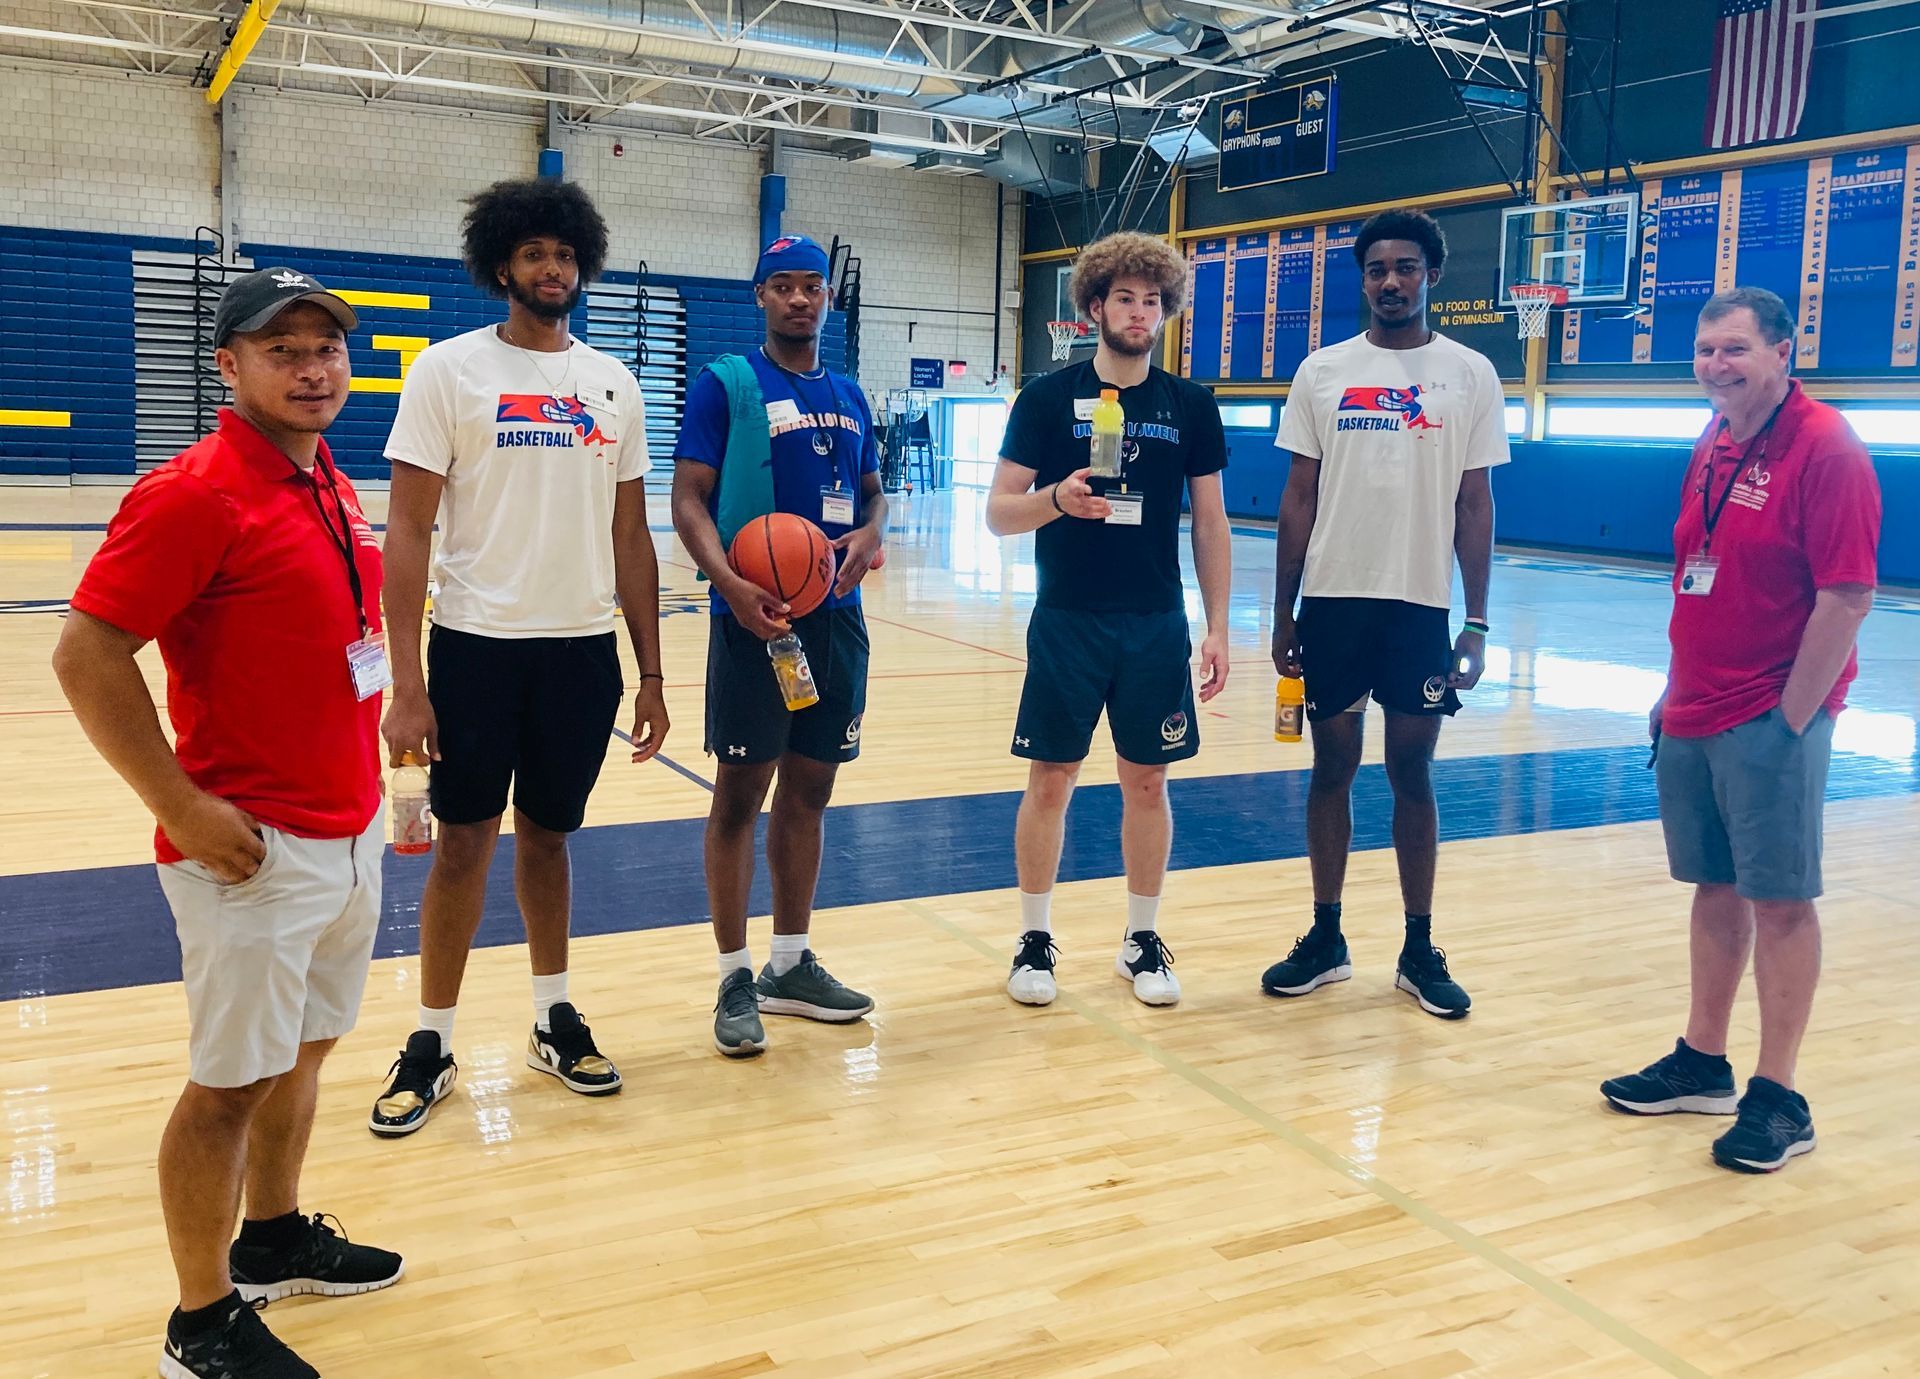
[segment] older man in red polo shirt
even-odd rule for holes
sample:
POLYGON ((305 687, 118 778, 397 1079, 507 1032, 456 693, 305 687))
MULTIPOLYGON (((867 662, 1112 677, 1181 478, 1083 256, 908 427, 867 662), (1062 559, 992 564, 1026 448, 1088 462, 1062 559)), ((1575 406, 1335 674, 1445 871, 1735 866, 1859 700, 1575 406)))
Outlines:
POLYGON ((189 1080, 163 1134, 158 1161, 162 1204, 180 1289, 158 1371, 168 1379, 305 1379, 318 1373, 264 1327, 250 1303, 301 1293, 345 1296, 388 1286, 401 1276, 400 1256, 350 1242, 299 1210, 298 1187, 324 1055, 355 1023, 379 918, 384 825, 378 751, 381 690, 389 683, 380 628, 381 553, 348 479, 337 471, 321 437, 348 398, 350 306, 309 277, 283 267, 246 274, 229 284, 215 316, 215 360, 234 397, 217 431, 134 485, 82 579, 54 659, 60 682, 91 741, 156 816, 160 882, 176 921, 190 1021, 189 1080), (150 640, 158 640, 176 743, 170 749, 134 655, 150 640), (244 1183, 247 1218, 231 1240, 244 1183))
POLYGON ((1735 1171, 1770 1172, 1816 1146, 1810 1110, 1793 1077, 1819 974, 1822 815, 1834 721, 1857 670, 1855 636, 1872 603, 1882 508, 1870 457, 1838 411, 1808 397, 1789 373, 1796 330, 1784 302, 1764 289, 1736 288, 1712 296, 1699 313, 1694 370, 1718 416, 1694 447, 1676 524, 1669 684, 1652 713, 1662 822, 1673 877, 1695 885, 1691 928, 1691 1011, 1674 1052, 1640 1072, 1602 1083, 1606 1100, 1625 1112, 1737 1114, 1736 1123, 1712 1145, 1715 1162, 1735 1171), (1751 952, 1761 1015, 1761 1043, 1753 1077, 1739 1097, 1726 1052, 1731 1010, 1751 952))

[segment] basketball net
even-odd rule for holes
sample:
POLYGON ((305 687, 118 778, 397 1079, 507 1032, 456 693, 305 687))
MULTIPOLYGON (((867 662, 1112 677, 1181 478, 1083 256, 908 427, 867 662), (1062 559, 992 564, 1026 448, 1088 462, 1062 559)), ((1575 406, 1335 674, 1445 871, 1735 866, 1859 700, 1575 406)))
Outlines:
POLYGON ((1510 293, 1515 308, 1519 339, 1544 338, 1547 334, 1551 311, 1555 307, 1564 305, 1568 296, 1567 289, 1558 285, 1542 283, 1519 283, 1512 286, 1510 293))
POLYGON ((1087 327, 1076 321, 1050 321, 1049 328, 1052 345, 1052 360, 1063 361, 1068 358, 1072 347, 1087 331, 1087 327))

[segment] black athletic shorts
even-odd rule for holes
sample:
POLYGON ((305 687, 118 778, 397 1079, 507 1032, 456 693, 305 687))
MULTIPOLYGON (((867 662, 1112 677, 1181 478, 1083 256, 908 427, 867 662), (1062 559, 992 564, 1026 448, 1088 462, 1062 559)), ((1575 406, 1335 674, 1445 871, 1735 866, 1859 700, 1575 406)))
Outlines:
POLYGON ((430 801, 435 817, 448 824, 480 823, 504 814, 511 782, 513 806, 538 826, 564 834, 580 828, 587 800, 606 758, 624 691, 615 633, 573 638, 493 638, 436 626, 431 627, 427 654, 429 698, 437 721, 441 758, 431 769, 430 801))
POLYGON ((786 708, 764 641, 746 630, 730 613, 711 617, 706 686, 706 752, 726 764, 770 763, 789 751, 818 762, 839 764, 858 757, 867 691, 869 643, 861 608, 856 604, 819 610, 792 620, 820 696, 818 703, 796 712, 786 708))
POLYGON ((1307 719, 1316 722, 1365 705, 1369 696, 1391 711, 1417 716, 1454 715, 1462 704, 1447 682, 1453 654, 1448 610, 1394 600, 1366 598, 1307 598, 1303 600, 1297 628, 1304 671, 1307 719))
POLYGON ((1016 757, 1047 762, 1080 762, 1086 757, 1103 708, 1116 751, 1120 758, 1139 765, 1158 765, 1191 758, 1200 748, 1190 667, 1191 643, 1184 611, 1146 614, 1113 613, 1036 606, 1028 628, 1028 666, 1011 749, 1016 757))

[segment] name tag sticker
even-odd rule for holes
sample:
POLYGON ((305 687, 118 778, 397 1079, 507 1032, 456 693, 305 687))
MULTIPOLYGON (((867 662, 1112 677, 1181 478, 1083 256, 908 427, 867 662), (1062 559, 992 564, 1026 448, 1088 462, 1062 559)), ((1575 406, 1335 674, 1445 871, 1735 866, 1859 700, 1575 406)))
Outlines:
POLYGON ((1074 399, 1074 416, 1077 421, 1091 421, 1098 399, 1074 399))
POLYGON ((799 422, 800 416, 797 404, 791 399, 770 400, 765 404, 768 421, 772 425, 793 424, 799 422))
POLYGON ((1141 526, 1144 504, 1143 495, 1107 494, 1106 499, 1110 506, 1110 514, 1104 519, 1107 524, 1135 526, 1141 526))
POLYGON ((393 676, 386 652, 384 635, 372 635, 349 644, 346 651, 349 668, 357 698, 364 701, 393 685, 393 676))

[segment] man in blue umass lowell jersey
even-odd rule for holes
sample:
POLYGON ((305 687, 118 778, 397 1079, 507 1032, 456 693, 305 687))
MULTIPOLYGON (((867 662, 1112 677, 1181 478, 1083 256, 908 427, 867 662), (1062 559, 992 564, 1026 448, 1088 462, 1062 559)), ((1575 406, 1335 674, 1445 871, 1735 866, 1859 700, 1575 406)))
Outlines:
POLYGON ((1210 392, 1149 363, 1163 326, 1188 300, 1188 267, 1183 257, 1165 242, 1143 234, 1119 232, 1086 248, 1069 283, 1074 306, 1099 327, 1095 355, 1027 385, 1013 405, 989 502, 986 524, 998 536, 1034 531, 1039 591, 1027 634, 1029 664, 1014 734, 1012 753, 1031 762, 1014 838, 1023 922, 1007 990, 1016 1002, 1044 1006, 1057 995, 1050 904, 1061 856, 1066 809, 1103 708, 1108 719, 1123 800, 1122 846, 1129 895, 1115 971, 1147 1005, 1173 1005, 1180 997, 1171 957, 1157 933, 1157 914, 1173 833, 1166 783, 1168 764, 1193 757, 1199 745, 1179 547, 1183 497, 1191 506, 1193 556, 1208 627, 1202 647, 1200 700, 1211 700, 1225 684, 1231 551, 1220 476, 1227 459, 1219 411, 1210 392), (1093 410, 1104 390, 1115 390, 1125 418, 1118 477, 1094 477, 1089 468, 1093 410))
POLYGON ((420 1005, 418 1020, 368 1121, 373 1133, 390 1138, 414 1133, 455 1080, 452 1034, 467 956, 481 919, 489 867, 512 790, 515 885, 528 940, 535 1013, 526 1062, 582 1096, 618 1092, 621 1075, 599 1050, 567 991, 572 882, 568 845, 606 756, 625 691, 614 625, 623 613, 640 672, 630 737, 636 763, 656 753, 668 729, 660 667, 657 558, 646 521, 644 477, 649 467, 641 390, 629 367, 569 334, 569 315, 606 260, 607 227, 585 194, 573 185, 545 179, 500 182, 471 198, 463 229, 465 266, 476 285, 507 302, 507 320, 430 345, 408 371, 386 453, 393 466, 386 554, 388 617, 395 681, 383 734, 395 765, 406 751, 431 761, 431 805, 441 832, 420 907, 420 1005), (418 642, 436 517, 435 595, 424 676, 418 642))
POLYGON ((1439 226, 1423 212, 1396 208, 1366 221, 1354 244, 1371 321, 1365 333, 1311 354, 1292 381, 1276 444, 1293 455, 1280 510, 1272 654, 1281 674, 1303 675, 1315 754, 1308 801, 1308 846, 1315 901, 1312 928, 1263 977, 1263 989, 1275 996, 1299 996, 1352 975, 1348 947, 1341 931, 1341 899, 1351 838, 1351 787, 1360 761, 1367 700, 1378 700, 1385 714, 1385 767, 1394 797, 1393 833, 1405 908, 1405 936, 1395 982, 1429 1013, 1448 1020, 1466 1017, 1471 1002, 1430 940, 1438 814, 1429 775, 1440 727, 1482 675, 1493 533, 1490 469, 1509 460, 1501 384, 1489 359, 1430 330, 1426 317, 1428 293, 1440 280, 1447 246, 1439 226), (1465 629, 1450 637, 1452 568, 1457 556, 1465 592, 1465 629))
POLYGON ((881 550, 887 519, 870 408, 857 382, 829 370, 820 358, 820 336, 829 304, 827 251, 811 239, 791 235, 768 244, 754 271, 755 297, 767 320, 764 344, 748 355, 721 356, 691 383, 675 458, 673 513, 677 534, 713 587, 706 687, 706 750, 716 758, 714 795, 705 834, 705 866, 721 976, 713 1030, 717 1049, 728 1057, 751 1057, 767 1048, 761 1012, 839 1023, 860 1019, 874 1008, 871 998, 841 985, 815 958, 808 935, 822 848, 823 819, 839 765, 859 755, 869 650, 858 585, 881 550), (778 598, 734 573, 726 556, 736 533, 751 520, 775 511, 796 514, 820 526, 838 552, 837 582, 819 608, 793 619, 778 598), (771 957, 756 979, 747 939, 747 907, 754 866, 754 823, 777 775, 766 843, 774 897, 771 957), (818 703, 796 712, 786 709, 766 644, 790 629, 801 641, 819 693, 818 703))

